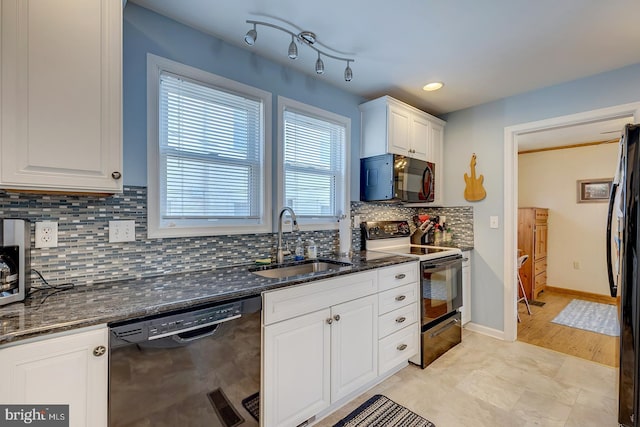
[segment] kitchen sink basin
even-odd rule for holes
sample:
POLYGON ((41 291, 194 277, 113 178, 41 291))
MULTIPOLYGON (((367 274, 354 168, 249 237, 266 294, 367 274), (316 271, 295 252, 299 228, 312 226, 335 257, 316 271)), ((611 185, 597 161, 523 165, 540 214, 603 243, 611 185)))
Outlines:
POLYGON ((353 266, 349 263, 326 259, 320 259, 316 260, 310 260, 293 263, 280 264, 272 265, 250 268, 249 271, 260 276, 270 278, 291 278, 297 276, 305 275, 313 273, 318 273, 350 270, 353 266))

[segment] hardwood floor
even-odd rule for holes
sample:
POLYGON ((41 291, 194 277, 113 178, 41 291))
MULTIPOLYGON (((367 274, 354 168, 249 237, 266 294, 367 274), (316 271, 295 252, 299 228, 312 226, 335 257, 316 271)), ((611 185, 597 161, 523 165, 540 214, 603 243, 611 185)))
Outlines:
POLYGON ((620 338, 556 324, 551 322, 572 299, 581 299, 602 302, 592 298, 547 291, 539 295, 537 300, 547 303, 542 307, 531 305, 532 316, 528 316, 525 303, 518 303, 518 311, 522 322, 518 324, 518 340, 527 343, 550 349, 613 367, 619 367, 618 343, 620 338))

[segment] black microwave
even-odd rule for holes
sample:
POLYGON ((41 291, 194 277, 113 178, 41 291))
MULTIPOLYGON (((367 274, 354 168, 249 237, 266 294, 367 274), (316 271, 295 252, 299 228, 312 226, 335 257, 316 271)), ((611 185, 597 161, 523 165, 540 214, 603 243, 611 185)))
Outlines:
POLYGON ((395 154, 385 154, 361 159, 360 182, 360 201, 393 201, 415 203, 434 202, 435 193, 435 165, 432 163, 395 154))

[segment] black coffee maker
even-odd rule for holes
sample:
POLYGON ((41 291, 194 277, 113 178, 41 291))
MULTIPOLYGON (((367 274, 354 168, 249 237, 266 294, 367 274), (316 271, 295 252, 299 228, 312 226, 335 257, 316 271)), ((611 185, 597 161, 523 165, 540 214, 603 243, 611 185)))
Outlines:
POLYGON ((28 221, 19 219, 2 219, 0 222, 0 254, 0 306, 19 301, 23 301, 28 293, 30 286, 30 226, 28 221))

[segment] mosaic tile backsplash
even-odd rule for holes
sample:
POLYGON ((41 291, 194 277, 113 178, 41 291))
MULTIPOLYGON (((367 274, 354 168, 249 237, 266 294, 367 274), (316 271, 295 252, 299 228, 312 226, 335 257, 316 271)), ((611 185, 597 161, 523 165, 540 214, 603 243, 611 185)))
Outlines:
MULTIPOLYGON (((108 197, 22 194, 0 192, 0 218, 20 218, 31 220, 32 267, 40 271, 51 284, 71 283, 83 285, 106 281, 153 276, 180 271, 193 271, 249 263, 259 258, 275 257, 276 233, 154 239, 147 239, 146 216, 146 187, 126 186, 122 194, 108 197), (58 248, 34 248, 35 221, 58 221, 58 248), (108 224, 109 220, 136 220, 136 242, 108 243, 108 224)), ((352 201, 352 215, 360 215, 361 221, 388 219, 409 219, 419 211, 415 208, 352 201)), ((337 230, 307 232, 285 233, 285 240, 293 251, 298 235, 305 242, 312 238, 317 244, 319 256, 330 256, 337 252, 339 246, 337 230)), ((473 213, 471 207, 434 209, 441 215, 447 215, 447 220, 454 232, 454 238, 465 236, 473 243, 473 213)), ((359 228, 352 231, 352 248, 359 250, 361 246, 359 228)), ((35 275, 32 280, 37 283, 35 275)))

